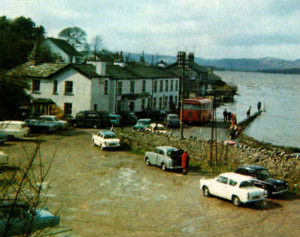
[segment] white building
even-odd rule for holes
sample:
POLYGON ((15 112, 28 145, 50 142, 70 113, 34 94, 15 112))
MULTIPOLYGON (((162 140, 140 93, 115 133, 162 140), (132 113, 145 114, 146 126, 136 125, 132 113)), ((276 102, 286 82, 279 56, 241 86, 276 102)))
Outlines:
POLYGON ((54 104, 62 109, 65 117, 74 116, 80 111, 85 110, 106 111, 110 113, 116 113, 119 111, 126 111, 139 112, 156 109, 168 110, 177 108, 179 97, 179 79, 167 70, 163 68, 143 66, 132 66, 108 65, 104 62, 95 62, 94 65, 90 64, 82 64, 48 63, 33 65, 29 63, 24 64, 10 71, 9 75, 13 76, 16 73, 26 77, 30 84, 31 90, 27 92, 32 96, 31 115, 34 116, 51 113, 51 106, 54 104))

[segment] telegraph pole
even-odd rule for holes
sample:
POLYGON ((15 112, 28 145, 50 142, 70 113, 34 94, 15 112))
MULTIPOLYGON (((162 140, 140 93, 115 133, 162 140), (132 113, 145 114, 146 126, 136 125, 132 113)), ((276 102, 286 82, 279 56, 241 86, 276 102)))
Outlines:
POLYGON ((180 79, 180 91, 181 95, 180 100, 181 101, 180 106, 180 136, 182 140, 183 138, 183 123, 184 103, 184 81, 185 67, 186 61, 185 63, 186 57, 186 53, 183 51, 179 51, 177 55, 177 60, 179 69, 180 68, 182 68, 182 75, 180 79))

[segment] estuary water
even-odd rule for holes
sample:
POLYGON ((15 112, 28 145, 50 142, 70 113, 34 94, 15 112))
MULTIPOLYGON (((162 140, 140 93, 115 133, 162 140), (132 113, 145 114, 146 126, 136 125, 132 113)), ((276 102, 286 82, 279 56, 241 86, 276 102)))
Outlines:
POLYGON ((219 75, 225 82, 235 84, 238 88, 238 95, 235 96, 235 102, 231 103, 227 103, 217 108, 217 118, 221 120, 224 108, 231 111, 236 114, 238 122, 246 118, 246 112, 251 105, 251 114, 257 111, 257 104, 260 100, 265 111, 252 122, 243 133, 260 141, 268 142, 277 145, 289 147, 295 147, 300 148, 300 75, 271 74, 263 73, 216 71, 215 74, 219 75))

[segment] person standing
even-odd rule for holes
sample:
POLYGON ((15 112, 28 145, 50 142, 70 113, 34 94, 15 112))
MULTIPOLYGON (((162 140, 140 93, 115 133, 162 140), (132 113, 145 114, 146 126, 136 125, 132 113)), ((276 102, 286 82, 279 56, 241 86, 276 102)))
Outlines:
POLYGON ((257 105, 258 113, 261 109, 261 102, 259 100, 257 105))
POLYGON ((187 175, 187 171, 189 167, 189 161, 190 159, 188 154, 186 150, 184 150, 184 151, 181 158, 182 160, 182 167, 184 176, 186 173, 187 175))
POLYGON ((251 117, 250 116, 251 111, 251 107, 250 105, 247 111, 247 118, 251 117))
POLYGON ((227 113, 226 107, 224 111, 223 110, 224 123, 228 122, 227 121, 228 111, 227 113))
POLYGON ((231 112, 230 110, 227 114, 227 122, 230 122, 231 120, 231 112))

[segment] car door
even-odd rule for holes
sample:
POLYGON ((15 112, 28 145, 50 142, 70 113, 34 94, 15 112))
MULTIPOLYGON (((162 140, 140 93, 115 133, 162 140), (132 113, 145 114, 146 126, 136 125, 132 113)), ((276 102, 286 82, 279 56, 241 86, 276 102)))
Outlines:
POLYGON ((158 149, 157 162, 156 162, 159 167, 164 161, 164 150, 160 149, 158 149))
POLYGON ((216 180, 214 187, 215 196, 216 195, 220 197, 225 198, 226 198, 226 192, 228 192, 228 178, 223 176, 219 176, 216 180))

